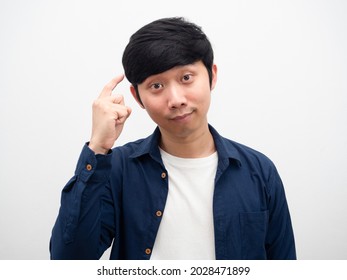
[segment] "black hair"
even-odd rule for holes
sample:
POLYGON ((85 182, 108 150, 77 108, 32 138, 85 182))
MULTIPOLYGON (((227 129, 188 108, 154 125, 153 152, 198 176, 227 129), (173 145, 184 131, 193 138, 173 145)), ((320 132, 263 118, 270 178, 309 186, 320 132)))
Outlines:
POLYGON ((213 51, 210 41, 200 27, 192 23, 181 17, 173 17, 171 18, 165 18, 154 21, 146 25, 141 28, 131 36, 129 42, 124 51, 122 61, 126 77, 135 88, 138 95, 137 85, 141 83, 147 78, 152 75, 158 74, 177 66, 190 64, 201 60, 209 73, 210 85, 212 81, 213 51))

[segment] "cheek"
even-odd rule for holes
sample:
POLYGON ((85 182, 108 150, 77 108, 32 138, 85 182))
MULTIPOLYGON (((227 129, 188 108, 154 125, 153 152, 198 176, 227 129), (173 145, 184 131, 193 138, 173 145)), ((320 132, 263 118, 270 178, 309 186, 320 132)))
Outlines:
POLYGON ((200 94, 193 94, 191 100, 194 102, 192 103, 198 104, 205 107, 206 105, 208 108, 211 100, 211 92, 209 87, 202 87, 195 92, 200 94))
POLYGON ((157 100, 158 101, 149 102, 145 102, 148 100, 144 101, 144 105, 146 110, 148 114, 153 120, 155 119, 162 114, 164 106, 157 100))
POLYGON ((147 111, 151 111, 155 112, 159 109, 158 108, 162 107, 162 102, 159 98, 155 98, 153 99, 149 99, 151 100, 147 99, 143 100, 143 102, 147 111))

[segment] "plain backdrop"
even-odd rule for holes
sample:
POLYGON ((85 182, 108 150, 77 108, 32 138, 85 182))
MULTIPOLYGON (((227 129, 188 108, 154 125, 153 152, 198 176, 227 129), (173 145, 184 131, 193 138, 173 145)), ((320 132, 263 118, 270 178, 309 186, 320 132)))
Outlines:
MULTIPOLYGON (((61 190, 72 175, 80 152, 85 142, 89 140, 91 128, 91 104, 108 81, 122 72, 121 57, 129 38, 138 28, 156 19, 169 16, 182 16, 202 26, 212 43, 219 72, 218 83, 213 93, 209 121, 222 135, 261 151, 274 161, 284 182, 294 228, 299 259, 347 259, 347 59, 347 2, 342 0, 297 0, 279 1, 261 0, 201 1, 173 1, 151 0, 139 1, 107 0, 68 0, 50 1, 0 0, 0 142, 1 146, 0 169, 0 259, 49 259, 49 239, 59 208, 61 190)), ((117 145, 145 137, 154 131, 155 126, 144 111, 137 105, 130 94, 128 81, 124 81, 115 91, 125 95, 126 102, 133 110, 117 145)))

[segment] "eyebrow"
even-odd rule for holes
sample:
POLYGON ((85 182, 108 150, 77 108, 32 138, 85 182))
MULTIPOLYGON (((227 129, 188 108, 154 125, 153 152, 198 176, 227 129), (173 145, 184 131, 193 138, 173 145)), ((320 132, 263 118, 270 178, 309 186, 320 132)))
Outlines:
POLYGON ((196 62, 194 62, 194 63, 182 65, 178 65, 171 68, 163 72, 156 74, 153 75, 149 77, 145 80, 144 79, 143 84, 149 84, 153 83, 156 79, 161 79, 161 76, 166 74, 164 73, 166 72, 176 68, 177 69, 180 71, 187 71, 185 70, 194 71, 196 68, 196 62))

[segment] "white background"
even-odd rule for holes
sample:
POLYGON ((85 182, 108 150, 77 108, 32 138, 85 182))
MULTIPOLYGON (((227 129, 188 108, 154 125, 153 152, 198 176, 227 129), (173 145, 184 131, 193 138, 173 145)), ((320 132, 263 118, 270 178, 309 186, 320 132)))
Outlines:
MULTIPOLYGON (((50 234, 59 208, 61 189, 73 174, 77 159, 84 143, 89 140, 91 124, 91 105, 106 82, 123 71, 121 63, 122 52, 131 34, 149 21, 168 16, 183 16, 203 27, 214 47, 215 61, 219 68, 219 79, 213 95, 209 118, 210 123, 223 135, 261 151, 274 161, 284 182, 293 222, 299 259, 347 259, 347 124, 347 17, 347 2, 342 0, 301 0, 281 1, 259 0, 212 1, 178 0, 173 1, 151 0, 142 1, 104 0, 64 0, 50 1, 0 0, 0 138, 1 150, 0 173, 0 259, 48 259, 50 234)), ((132 99, 127 80, 118 87, 117 92, 124 94, 127 103, 134 110, 119 140, 118 145, 147 136, 156 127, 145 113, 132 99)))

